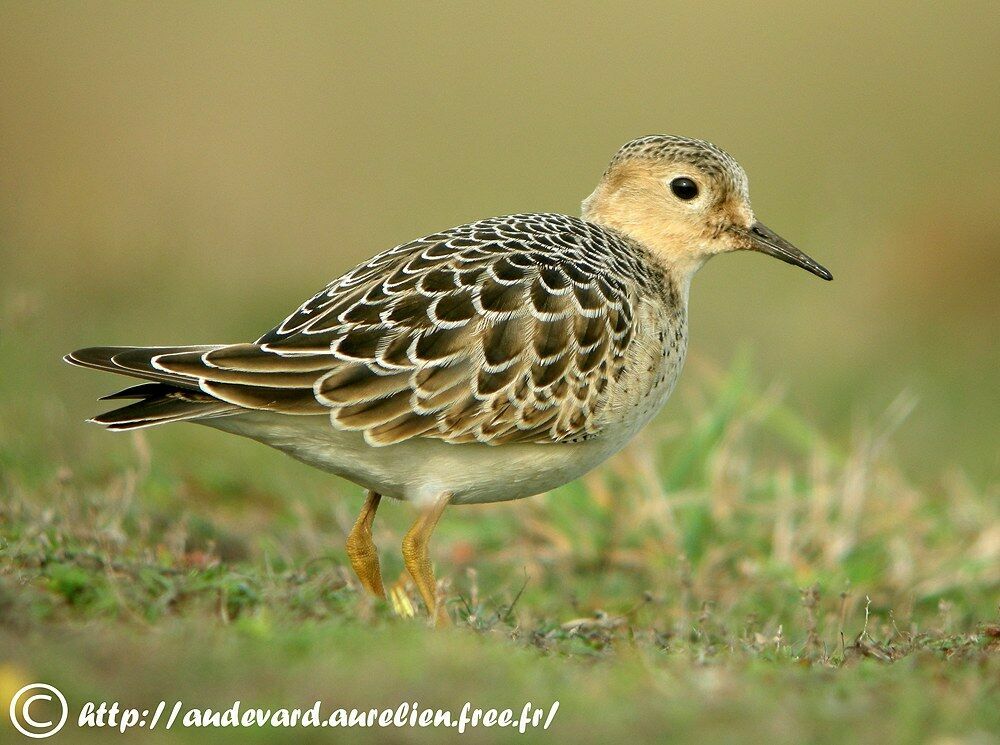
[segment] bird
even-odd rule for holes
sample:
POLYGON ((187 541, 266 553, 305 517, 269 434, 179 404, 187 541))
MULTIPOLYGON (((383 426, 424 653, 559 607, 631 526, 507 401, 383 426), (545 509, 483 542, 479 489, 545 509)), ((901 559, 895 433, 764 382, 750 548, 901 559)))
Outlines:
POLYGON ((688 342, 688 298, 692 277, 714 255, 746 250, 764 253, 831 281, 831 272, 755 218, 745 171, 731 155, 707 141, 672 135, 650 135, 627 142, 615 153, 578 217, 554 213, 524 213, 481 219, 389 248, 333 280, 254 342, 147 347, 113 346, 83 348, 64 357, 70 364, 128 375, 144 381, 101 399, 133 401, 89 420, 113 431, 129 431, 175 422, 193 422, 261 442, 305 463, 350 480, 368 491, 346 543, 347 555, 364 591, 386 598, 372 526, 383 496, 413 503, 417 516, 402 540, 402 559, 434 626, 450 623, 428 551, 432 534, 447 506, 515 500, 545 492, 574 480, 622 449, 669 399, 684 363, 688 342))

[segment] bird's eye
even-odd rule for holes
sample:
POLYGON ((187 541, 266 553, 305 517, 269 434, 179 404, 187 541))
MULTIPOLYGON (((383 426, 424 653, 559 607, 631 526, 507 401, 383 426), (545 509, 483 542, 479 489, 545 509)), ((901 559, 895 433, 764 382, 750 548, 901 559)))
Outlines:
POLYGON ((685 201, 689 201, 695 198, 699 192, 698 185, 692 179, 685 177, 680 177, 673 179, 670 183, 670 187, 673 194, 680 199, 685 201))

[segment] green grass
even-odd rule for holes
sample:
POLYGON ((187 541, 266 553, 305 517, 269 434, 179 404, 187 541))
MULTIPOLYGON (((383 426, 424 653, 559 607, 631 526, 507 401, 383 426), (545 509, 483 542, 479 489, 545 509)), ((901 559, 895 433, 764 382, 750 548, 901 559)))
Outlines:
MULTIPOLYGON (((550 732, 534 732, 527 739, 604 740, 626 733, 640 740, 722 742, 745 738, 782 742, 909 742, 954 737, 986 742, 1000 731, 999 519, 996 494, 979 492, 957 473, 915 486, 895 466, 890 437, 913 405, 904 396, 848 443, 829 442, 771 391, 760 390, 743 362, 725 373, 697 360, 689 374, 705 382, 612 462, 577 484, 515 504, 452 509, 432 545, 455 628, 435 632, 358 593, 341 547, 361 493, 255 446, 192 427, 123 438, 99 433, 81 443, 56 434, 45 449, 3 427, 0 518, 0 690, 6 696, 26 681, 45 680, 62 689, 74 706, 95 699, 148 708, 165 698, 198 707, 261 706, 394 707, 404 701, 459 710, 466 701, 483 708, 561 703, 550 732)), ((397 542, 410 516, 408 507, 389 502, 380 513, 375 532, 389 581, 400 575, 397 542)), ((224 741, 270 742, 280 731, 225 730, 224 741)), ((172 731, 173 740, 219 741, 219 732, 172 731)), ((401 741, 425 741, 440 733, 420 729, 389 732, 401 741)), ((74 729, 65 737, 97 742, 102 732, 74 729)), ((481 729, 465 737, 492 742, 497 734, 481 729)), ((347 740, 378 738, 379 732, 350 731, 347 740)), ((305 739, 329 733, 300 731, 305 739)))

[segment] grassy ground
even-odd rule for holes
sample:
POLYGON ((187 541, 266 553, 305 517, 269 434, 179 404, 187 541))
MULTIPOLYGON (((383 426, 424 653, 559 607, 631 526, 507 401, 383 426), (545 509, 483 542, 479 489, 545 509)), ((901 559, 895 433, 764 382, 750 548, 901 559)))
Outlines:
MULTIPOLYGON (((237 698, 249 706, 394 707, 405 701, 457 710, 467 701, 481 708, 561 704, 549 732, 529 733, 528 740, 602 741, 625 734, 640 740, 718 742, 746 739, 776 742, 992 742, 1000 733, 1000 517, 996 492, 979 491, 956 472, 915 486, 894 465, 891 437, 913 404, 903 396, 846 443, 831 442, 782 403, 780 392, 759 387, 742 363, 725 372, 695 358, 688 373, 703 382, 617 459, 582 482, 518 504, 452 509, 439 530, 433 550, 455 628, 435 632, 358 593, 341 547, 361 493, 259 447, 195 427, 80 442, 55 434, 43 448, 20 436, 10 410, 0 428, 0 687, 4 701, 22 684, 42 679, 61 688, 75 709, 86 700, 120 700, 123 705, 150 708, 163 698, 198 707, 228 708, 237 698)), ((383 506, 375 534, 389 579, 401 572, 397 542, 410 517, 407 506, 383 506)), ((270 742, 282 732, 253 730, 159 732, 151 740, 270 742)), ((420 742, 441 736, 433 730, 390 730, 391 740, 420 742)), ((66 740, 103 741, 107 733, 74 729, 71 718, 66 740)), ((467 732, 470 741, 497 739, 496 731, 467 732)), ((388 733, 350 731, 347 740, 383 737, 388 733)), ((305 742, 329 734, 298 730, 305 742)))

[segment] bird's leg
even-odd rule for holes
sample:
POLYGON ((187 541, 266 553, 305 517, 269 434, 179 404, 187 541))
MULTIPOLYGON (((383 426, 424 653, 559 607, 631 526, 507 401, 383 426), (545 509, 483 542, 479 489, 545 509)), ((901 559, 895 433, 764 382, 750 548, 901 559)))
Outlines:
POLYGON ((424 601, 434 625, 446 625, 449 620, 442 603, 438 603, 436 582, 428 551, 430 537, 444 510, 451 500, 451 494, 446 493, 438 497, 436 501, 422 512, 403 538, 402 551, 405 566, 414 582, 424 601))
POLYGON ((369 491, 362 509, 346 541, 346 550, 354 570, 365 589, 378 597, 385 598, 377 550, 372 538, 372 524, 382 495, 373 491, 369 491))

